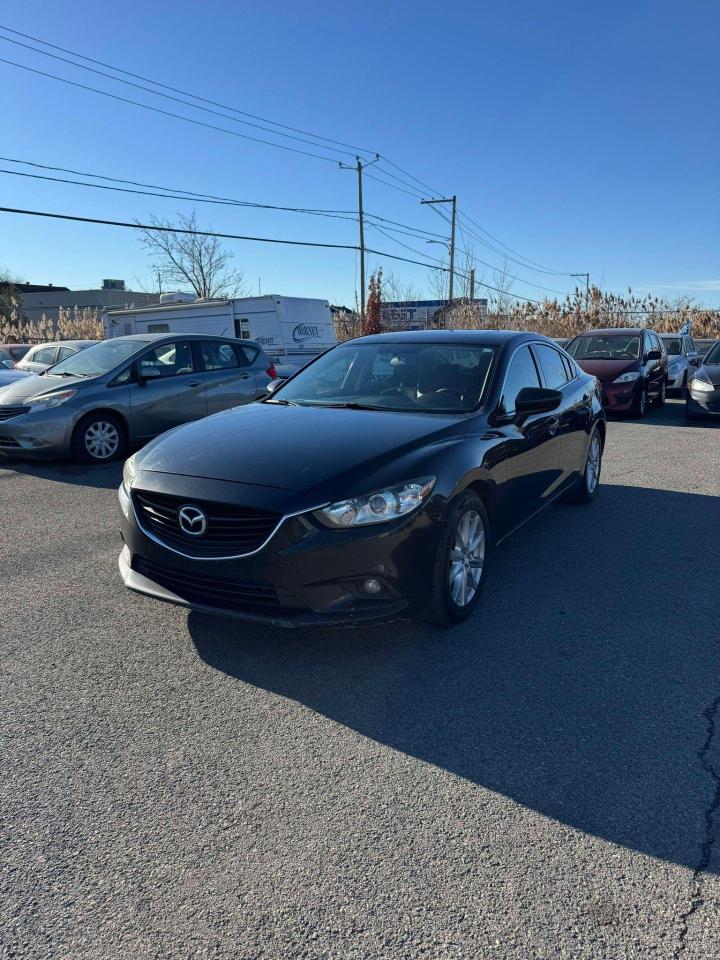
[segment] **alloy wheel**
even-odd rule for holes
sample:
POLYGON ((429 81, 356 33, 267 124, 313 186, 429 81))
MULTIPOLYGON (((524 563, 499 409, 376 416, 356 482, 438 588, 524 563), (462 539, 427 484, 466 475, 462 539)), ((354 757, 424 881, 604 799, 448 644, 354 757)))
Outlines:
POLYGON ((597 486, 600 473, 602 448, 600 438, 596 431, 591 438, 586 467, 586 488, 589 495, 593 494, 597 486))
POLYGON ((109 459, 116 454, 120 444, 120 436, 117 427, 109 421, 99 420, 90 424, 85 431, 84 440, 85 447, 89 455, 96 460, 104 460, 109 459))
POLYGON ((485 557, 486 540, 484 523, 479 513, 475 509, 466 511, 460 518, 456 526, 454 542, 450 554, 448 581, 453 602, 459 607, 465 607, 470 603, 477 592, 482 576, 485 557))

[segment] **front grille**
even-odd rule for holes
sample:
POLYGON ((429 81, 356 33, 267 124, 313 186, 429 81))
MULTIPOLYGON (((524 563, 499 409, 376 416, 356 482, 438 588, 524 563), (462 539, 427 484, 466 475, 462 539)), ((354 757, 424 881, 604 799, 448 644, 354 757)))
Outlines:
POLYGON ((230 610, 258 612, 280 609, 277 591, 272 584, 259 581, 237 581, 206 574, 202 575, 192 574, 152 562, 135 554, 132 560, 132 569, 190 603, 230 610))
POLYGON ((195 500, 140 490, 132 490, 136 512, 141 525, 166 545, 196 557, 205 558, 238 556, 256 551, 270 535, 281 519, 281 515, 274 512, 199 500, 195 500), (182 531, 178 518, 179 510, 184 506, 192 506, 202 511, 207 521, 207 528, 200 537, 182 531))
POLYGON ((4 406, 0 405, 0 421, 4 421, 28 412, 31 408, 28 406, 12 406, 6 405, 4 406))

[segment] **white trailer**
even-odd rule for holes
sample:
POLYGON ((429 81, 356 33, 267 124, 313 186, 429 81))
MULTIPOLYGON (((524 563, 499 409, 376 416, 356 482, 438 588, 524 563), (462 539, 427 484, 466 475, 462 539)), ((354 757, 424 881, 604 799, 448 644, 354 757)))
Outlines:
POLYGON ((276 367, 280 376, 285 376, 337 342, 328 302, 318 299, 272 295, 222 300, 188 300, 186 295, 164 295, 160 304, 150 307, 106 311, 102 316, 105 338, 144 333, 208 334, 254 340, 261 345, 276 367))

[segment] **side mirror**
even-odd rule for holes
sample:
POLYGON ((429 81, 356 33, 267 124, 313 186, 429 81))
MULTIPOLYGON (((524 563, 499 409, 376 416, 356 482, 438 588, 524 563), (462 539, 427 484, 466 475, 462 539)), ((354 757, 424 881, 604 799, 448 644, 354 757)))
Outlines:
POLYGON ((278 378, 269 382, 266 386, 266 390, 268 394, 273 394, 286 380, 278 378))
POLYGON ((138 363, 137 372, 138 381, 142 384, 150 380, 160 379, 162 376, 162 372, 153 366, 143 366, 138 363))
POLYGON ((515 413, 524 415, 551 411, 557 408, 562 400, 562 393, 556 390, 541 388, 527 387, 520 390, 515 401, 515 413))
POLYGON ((688 357, 688 361, 689 365, 696 366, 700 366, 702 358, 698 355, 695 355, 688 357))
POLYGON ((645 358, 647 362, 651 361, 656 361, 662 359, 662 353, 658 350, 649 350, 645 358))

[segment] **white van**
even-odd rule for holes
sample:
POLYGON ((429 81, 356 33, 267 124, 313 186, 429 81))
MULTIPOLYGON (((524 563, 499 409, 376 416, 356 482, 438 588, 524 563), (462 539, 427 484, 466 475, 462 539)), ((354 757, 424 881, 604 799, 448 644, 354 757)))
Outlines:
POLYGON ((182 294, 165 294, 159 304, 149 307, 106 311, 102 316, 105 338, 144 333, 206 334, 255 340, 273 362, 280 377, 286 376, 337 342, 328 301, 316 299, 273 295, 222 300, 196 300, 182 294))

